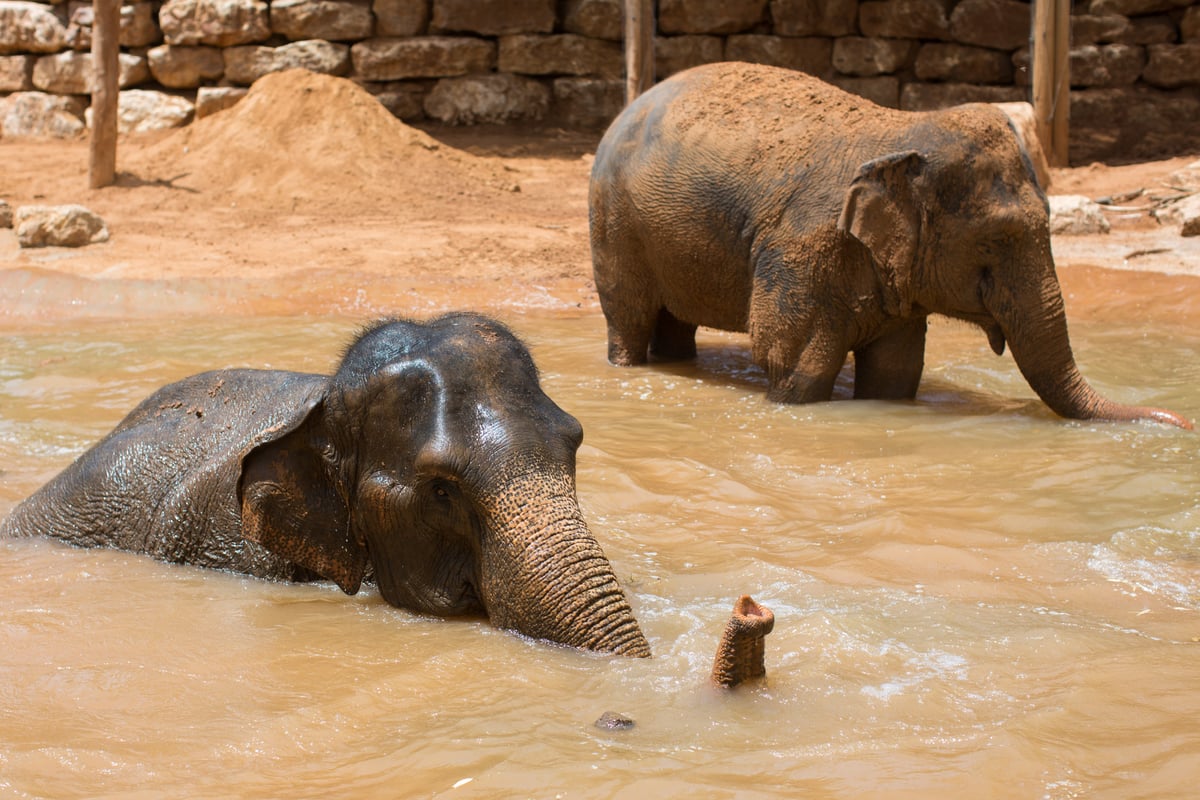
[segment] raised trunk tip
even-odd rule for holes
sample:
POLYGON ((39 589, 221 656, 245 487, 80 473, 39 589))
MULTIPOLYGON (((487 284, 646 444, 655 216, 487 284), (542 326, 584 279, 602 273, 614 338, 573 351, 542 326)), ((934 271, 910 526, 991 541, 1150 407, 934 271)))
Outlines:
POLYGON ((711 680, 718 686, 732 688, 745 681, 766 676, 764 638, 774 627, 774 614, 770 609, 757 603, 748 595, 742 595, 736 601, 715 656, 711 680))

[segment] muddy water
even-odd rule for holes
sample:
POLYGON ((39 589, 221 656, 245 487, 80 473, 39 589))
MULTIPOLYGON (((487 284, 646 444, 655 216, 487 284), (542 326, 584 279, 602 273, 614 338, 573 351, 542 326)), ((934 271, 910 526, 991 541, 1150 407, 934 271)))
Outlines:
MULTIPOLYGON (((522 640, 481 623, 429 619, 389 607, 371 590, 350 598, 329 586, 290 586, 44 542, 0 542, 0 794, 17 797, 178 796, 713 797, 1190 797, 1200 770, 1200 477, 1196 435, 1152 426, 1068 423, 1053 417, 1033 396, 1009 359, 992 357, 981 334, 943 323, 931 330, 926 379, 916 403, 837 402, 793 409, 769 405, 742 338, 704 333, 698 364, 619 371, 606 365, 600 316, 501 312, 532 344, 550 394, 585 424, 578 483, 584 511, 622 578, 656 655, 648 661, 598 657, 522 640), (715 645, 734 598, 745 591, 775 610, 766 684, 726 694, 704 685, 715 645), (591 725, 607 709, 635 718, 632 731, 606 733, 591 725)), ((327 369, 362 317, 284 317, 12 323, 0 328, 0 515, 61 468, 160 383, 215 366, 327 369)), ((1085 374, 1107 395, 1200 416, 1200 332, 1196 294, 1177 295, 1168 314, 1123 297, 1113 279, 1092 277, 1086 288, 1097 311, 1074 316, 1074 344, 1085 374)))

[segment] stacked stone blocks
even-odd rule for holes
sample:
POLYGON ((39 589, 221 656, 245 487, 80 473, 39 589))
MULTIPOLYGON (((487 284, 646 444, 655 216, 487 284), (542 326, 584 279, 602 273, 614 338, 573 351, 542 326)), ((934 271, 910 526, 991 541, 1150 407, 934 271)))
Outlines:
MULTIPOLYGON (((229 106, 256 79, 267 73, 297 66, 357 81, 402 119, 470 123, 550 118, 571 126, 602 126, 618 112, 623 101, 623 0, 128 0, 121 10, 121 106, 170 107, 172 120, 191 118, 229 106)), ((745 60, 805 70, 883 105, 920 110, 970 101, 1004 102, 1029 99, 1031 4, 1016 0, 658 0, 655 51, 658 78, 699 64, 722 60, 745 60)), ((1081 0, 1072 9, 1072 159, 1078 161, 1198 147, 1195 119, 1200 118, 1200 0, 1081 0)), ((83 111, 92 80, 90 1, 0 0, 0 136, 21 133, 74 135, 84 128, 83 111)), ((121 114, 126 131, 142 124, 121 114)))

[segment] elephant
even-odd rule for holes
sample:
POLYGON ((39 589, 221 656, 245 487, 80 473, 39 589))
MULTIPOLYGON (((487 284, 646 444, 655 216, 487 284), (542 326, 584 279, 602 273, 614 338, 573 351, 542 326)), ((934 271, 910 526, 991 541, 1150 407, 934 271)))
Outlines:
POLYGON ((501 323, 472 313, 454 313, 423 322, 394 318, 370 325, 350 344, 333 376, 276 370, 228 369, 194 375, 163 387, 141 402, 115 429, 12 511, 0 527, 0 536, 49 536, 80 546, 117 548, 148 554, 165 561, 218 568, 281 581, 330 580, 351 596, 372 579, 386 603, 437 616, 485 615, 492 625, 530 637, 588 650, 645 658, 651 651, 609 562, 582 516, 575 491, 576 453, 583 436, 582 425, 541 391, 537 368, 526 346, 501 323))
POLYGON ((930 112, 909 112, 880 107, 804 73, 768 66, 727 62, 700 66, 675 75, 640 96, 613 121, 598 146, 589 182, 589 219, 594 277, 607 327, 609 361, 620 366, 694 357, 696 326, 749 333, 753 358, 767 373, 769 399, 790 404, 827 401, 850 352, 854 357, 854 398, 914 399, 922 375, 928 315, 938 313, 980 327, 998 356, 1009 346, 1023 377, 1049 408, 1064 418, 1156 421, 1190 429, 1191 421, 1169 410, 1120 404, 1100 395, 1085 381, 1072 355, 1062 295, 1051 251, 1047 200, 1007 115, 989 104, 972 104, 930 112))

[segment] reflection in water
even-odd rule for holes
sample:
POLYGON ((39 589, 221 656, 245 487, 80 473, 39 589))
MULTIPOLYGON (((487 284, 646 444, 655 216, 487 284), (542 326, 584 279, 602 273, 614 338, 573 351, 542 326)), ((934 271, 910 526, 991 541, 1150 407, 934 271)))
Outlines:
MULTIPOLYGON (((581 504, 626 587, 656 655, 647 661, 601 657, 530 642, 479 623, 426 618, 389 607, 371 590, 349 598, 330 585, 291 586, 39 541, 0 542, 0 794, 70 797, 181 791, 192 797, 347 795, 580 796, 728 794, 749 797, 1070 797, 1187 796, 1199 771, 1200 474, 1195 434, 1155 426, 1070 423, 1054 417, 1026 386, 1009 358, 992 357, 982 334, 949 324, 934 325, 921 394, 914 403, 837 402, 801 407, 770 406, 743 337, 704 333, 698 363, 619 370, 604 363, 603 321, 597 312, 570 318, 511 314, 505 319, 531 342, 550 395, 585 424, 578 474, 581 504), (723 693, 706 686, 712 655, 735 596, 747 592, 774 610, 778 622, 767 642, 768 682, 745 692, 723 693), (591 723, 607 709, 635 718, 633 731, 602 731, 591 723)), ((362 319, 293 317, 152 322, 80 322, 0 332, 0 515, 56 472, 159 385, 203 369, 238 365, 327 371, 362 319)), ((1122 310, 1118 296, 1101 321, 1072 322, 1075 348, 1085 374, 1104 394, 1200 416, 1200 332, 1170 316, 1122 310)))

